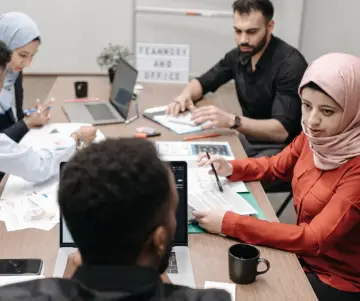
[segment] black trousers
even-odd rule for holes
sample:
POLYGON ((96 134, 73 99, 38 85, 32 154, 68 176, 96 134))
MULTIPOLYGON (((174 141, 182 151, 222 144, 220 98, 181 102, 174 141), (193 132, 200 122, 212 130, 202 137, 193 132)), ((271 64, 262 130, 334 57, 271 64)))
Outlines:
POLYGON ((338 290, 326 284, 320 280, 316 274, 312 273, 306 273, 306 275, 319 301, 359 301, 360 299, 360 293, 349 292, 343 291, 338 290))

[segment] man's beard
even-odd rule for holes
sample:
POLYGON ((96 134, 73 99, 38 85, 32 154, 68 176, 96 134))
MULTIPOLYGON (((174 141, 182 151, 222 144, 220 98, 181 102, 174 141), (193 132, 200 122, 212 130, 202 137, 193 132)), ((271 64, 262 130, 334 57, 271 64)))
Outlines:
POLYGON ((169 243, 169 244, 166 249, 164 254, 159 263, 158 270, 159 273, 162 274, 165 272, 168 266, 170 257, 171 257, 172 247, 172 243, 169 243))
POLYGON ((240 44, 239 47, 240 55, 240 59, 241 63, 245 65, 246 64, 250 61, 250 59, 261 51, 265 46, 267 42, 267 38, 268 32, 266 29, 266 32, 263 38, 258 45, 254 46, 247 44, 240 44), (251 51, 247 52, 245 52, 241 51, 240 47, 248 47, 252 49, 251 51))

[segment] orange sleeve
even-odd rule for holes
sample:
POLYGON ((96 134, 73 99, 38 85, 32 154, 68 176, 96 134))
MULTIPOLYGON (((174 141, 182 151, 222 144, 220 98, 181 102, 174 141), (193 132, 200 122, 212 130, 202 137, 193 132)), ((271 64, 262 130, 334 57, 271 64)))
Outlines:
POLYGON ((242 241, 247 243, 267 246, 292 252, 302 255, 316 256, 329 250, 332 246, 336 244, 338 239, 342 237, 352 230, 355 226, 360 224, 360 170, 359 166, 353 166, 347 173, 340 182, 334 194, 329 202, 317 216, 315 216, 309 224, 291 225, 259 220, 253 217, 243 216, 230 212, 227 212, 223 219, 222 228, 222 233, 229 236, 238 238, 242 241))
POLYGON ((261 180, 272 181, 276 179, 280 179, 285 181, 289 181, 292 179, 293 169, 302 150, 303 146, 306 140, 305 136, 302 132, 298 137, 295 138, 291 144, 286 147, 283 151, 276 155, 271 157, 249 158, 242 160, 236 160, 230 161, 233 167, 233 174, 227 178, 231 181, 254 181, 261 180))

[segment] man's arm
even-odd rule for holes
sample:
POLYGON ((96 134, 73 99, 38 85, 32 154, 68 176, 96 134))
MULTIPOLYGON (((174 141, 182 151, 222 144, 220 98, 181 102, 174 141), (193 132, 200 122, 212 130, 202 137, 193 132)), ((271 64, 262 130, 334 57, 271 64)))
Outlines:
POLYGON ((233 72, 233 68, 236 63, 237 57, 236 53, 237 49, 233 49, 226 54, 218 63, 205 73, 199 77, 191 81, 185 88, 181 94, 184 95, 190 96, 191 100, 195 102, 201 99, 203 95, 209 92, 215 92, 220 86, 224 84, 230 80, 234 77, 233 72))
POLYGON ((258 140, 265 141, 270 141, 280 143, 284 143, 287 139, 289 134, 283 125, 277 119, 259 120, 253 119, 241 116, 241 125, 236 129, 240 132, 246 136, 252 137, 258 140))
POLYGON ((301 131, 301 101, 298 93, 298 89, 302 78, 307 66, 306 62, 297 52, 293 52, 289 57, 282 65, 275 80, 276 93, 272 109, 272 118, 267 120, 257 120, 245 117, 241 117, 241 124, 238 130, 246 136, 253 137, 260 140, 271 141, 280 143, 284 143, 289 138, 293 139, 301 131))
POLYGON ((57 145, 54 143, 49 143, 49 147, 45 149, 35 150, 30 146, 18 144, 4 134, 0 134, 0 171, 6 173, 12 174, 21 177, 30 182, 40 182, 46 180, 59 171, 59 166, 61 162, 66 161, 73 155, 76 149, 76 145, 75 138, 66 138, 61 140, 61 144, 57 145))

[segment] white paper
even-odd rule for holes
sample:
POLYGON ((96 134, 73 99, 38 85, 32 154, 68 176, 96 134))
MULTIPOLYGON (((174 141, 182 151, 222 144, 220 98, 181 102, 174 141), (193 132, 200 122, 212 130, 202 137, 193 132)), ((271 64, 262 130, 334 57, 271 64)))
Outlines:
POLYGON ((214 175, 209 175, 207 170, 204 168, 188 168, 188 202, 191 207, 198 211, 204 211, 220 209, 237 213, 243 215, 250 215, 257 214, 257 211, 243 198, 227 184, 227 180, 222 177, 221 181, 224 192, 220 192, 214 175))
POLYGON ((29 281, 38 279, 42 279, 46 277, 42 275, 27 275, 25 276, 19 275, 15 276, 0 276, 0 286, 2 286, 17 283, 29 281))
MULTIPOLYGON (((209 173, 212 167, 204 167, 200 168, 189 168, 189 173, 188 177, 189 187, 191 187, 191 190, 196 190, 198 187, 202 190, 209 187, 213 190, 219 189, 218 188, 216 181, 215 175, 209 173)), ((224 189, 230 188, 232 190, 239 193, 248 192, 246 185, 242 182, 231 182, 225 177, 219 176, 219 180, 222 185, 224 189)))
POLYGON ((209 281, 205 281, 204 288, 205 289, 221 289, 226 291, 231 295, 231 299, 232 301, 236 301, 236 285, 232 283, 214 282, 209 281))
POLYGON ((210 154, 215 154, 222 155, 225 159, 233 161, 234 157, 228 142, 196 141, 198 142, 190 141, 186 142, 172 141, 157 141, 156 145, 159 155, 163 158, 174 158, 174 161, 187 161, 196 160, 199 154, 199 150, 201 151, 208 150, 210 154), (220 148, 224 153, 216 153, 220 148))
POLYGON ((188 125, 170 121, 169 116, 165 115, 156 115, 152 118, 157 122, 168 128, 178 134, 184 134, 193 132, 202 131, 202 127, 200 126, 196 126, 188 125))
MULTIPOLYGON (((59 178, 58 173, 46 181, 39 183, 33 183, 12 175, 9 176, 0 200, 0 220, 4 221, 8 231, 13 231, 31 228, 46 230, 51 230, 55 225, 59 223, 59 210, 57 202, 57 194, 59 178)), ((34 129, 28 132, 21 142, 21 144, 29 145, 37 149, 44 147, 49 144, 62 137, 68 137, 81 126, 89 124, 71 123, 60 123, 56 124, 49 124, 40 129, 34 129)), ((97 131, 97 136, 94 142, 98 142, 106 138, 100 131, 97 131)))
POLYGON ((149 114, 161 112, 165 112, 167 108, 167 106, 158 106, 160 107, 154 107, 143 110, 145 111, 143 112, 149 114))

